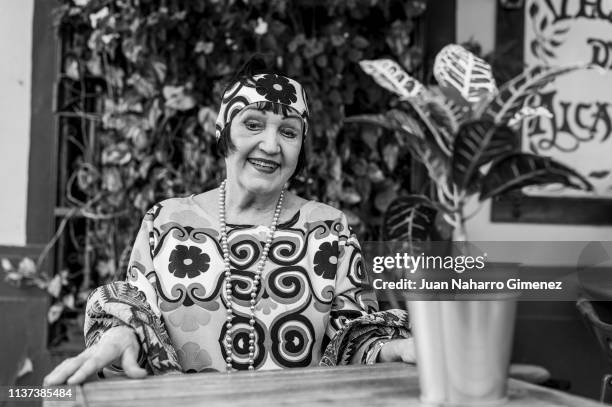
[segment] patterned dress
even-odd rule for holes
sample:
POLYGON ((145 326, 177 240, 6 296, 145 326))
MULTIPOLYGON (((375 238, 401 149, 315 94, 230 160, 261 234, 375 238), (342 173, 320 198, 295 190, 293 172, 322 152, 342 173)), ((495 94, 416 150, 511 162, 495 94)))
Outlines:
MULTIPOLYGON (((351 232, 345 215, 337 209, 315 201, 308 201, 290 220, 278 226, 257 292, 255 316, 256 343, 254 365, 257 370, 357 362, 363 362, 376 339, 409 336, 408 316, 401 312, 376 313, 378 306, 374 293, 368 289, 367 276, 358 241, 351 232)), ((204 210, 192 197, 169 199, 154 206, 145 216, 133 247, 126 281, 101 287, 92 293, 88 302, 85 331, 87 346, 92 346, 109 327, 125 324, 134 328, 141 345, 141 362, 151 373, 225 371, 226 300, 224 294, 224 267, 218 219, 204 210)), ((254 273, 269 232, 269 227, 238 224, 227 224, 231 263, 234 317, 232 330, 233 368, 243 370, 248 368, 249 319, 251 314, 249 300, 254 273)))

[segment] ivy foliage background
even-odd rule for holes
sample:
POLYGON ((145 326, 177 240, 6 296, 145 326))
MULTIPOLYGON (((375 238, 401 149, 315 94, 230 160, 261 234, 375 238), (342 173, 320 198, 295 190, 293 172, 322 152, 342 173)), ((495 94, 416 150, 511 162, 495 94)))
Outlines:
POLYGON ((69 281, 64 290, 72 291, 81 300, 91 287, 123 276, 132 241, 145 211, 161 199, 201 192, 216 187, 224 177, 223 162, 215 147, 214 124, 221 95, 229 78, 254 53, 262 53, 271 65, 305 85, 311 105, 312 125, 306 144, 309 159, 307 170, 291 186, 300 196, 325 202, 344 210, 362 239, 377 239, 381 215, 391 201, 408 189, 410 170, 407 150, 393 133, 381 136, 377 127, 343 126, 343 118, 352 114, 383 111, 391 97, 360 70, 358 61, 387 55, 400 62, 407 71, 415 74, 421 65, 422 49, 415 44, 415 28, 426 6, 426 0, 333 0, 329 1, 249 0, 58 0, 57 22, 63 48, 58 113, 69 159, 64 184, 59 187, 66 216, 85 229, 85 237, 72 245, 71 275, 85 275, 69 281))

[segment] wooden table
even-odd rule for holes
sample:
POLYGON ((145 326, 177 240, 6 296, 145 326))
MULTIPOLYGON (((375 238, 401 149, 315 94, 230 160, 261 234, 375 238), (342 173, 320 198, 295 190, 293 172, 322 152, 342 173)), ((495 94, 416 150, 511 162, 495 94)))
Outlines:
MULTIPOLYGON (((65 401, 57 403, 47 402, 44 406, 75 407, 92 407, 96 406, 115 407, 140 406, 144 407, 235 406, 253 407, 258 406, 316 406, 331 405, 357 407, 362 406, 421 406, 418 400, 419 393, 417 372, 413 366, 399 363, 389 363, 370 366, 348 366, 333 368, 299 368, 280 371, 224 373, 210 373, 153 377, 142 380, 108 380, 89 383, 78 387, 77 400, 71 403, 65 401)), ((602 405, 591 400, 511 379, 509 383, 510 399, 506 406, 568 406, 585 407, 602 405)))

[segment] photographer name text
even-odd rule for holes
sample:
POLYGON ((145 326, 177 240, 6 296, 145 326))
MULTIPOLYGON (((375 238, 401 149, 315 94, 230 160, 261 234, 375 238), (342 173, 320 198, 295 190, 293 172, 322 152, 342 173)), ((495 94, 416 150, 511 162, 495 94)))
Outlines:
POLYGON ((422 290, 427 291, 450 290, 463 290, 467 291, 478 290, 488 290, 492 291, 503 290, 563 290, 563 283, 559 281, 524 281, 520 279, 512 278, 502 281, 482 281, 471 279, 453 278, 448 281, 431 281, 424 278, 415 280, 404 278, 397 281, 385 281, 382 279, 374 279, 373 284, 374 288, 380 290, 422 290))

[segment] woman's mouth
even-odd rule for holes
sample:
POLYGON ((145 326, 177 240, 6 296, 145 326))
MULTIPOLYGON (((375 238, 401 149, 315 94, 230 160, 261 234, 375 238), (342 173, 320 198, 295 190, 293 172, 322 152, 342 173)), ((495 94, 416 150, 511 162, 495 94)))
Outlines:
POLYGON ((254 158, 248 158, 247 161, 255 168, 259 171, 266 173, 273 173, 276 169, 280 167, 280 164, 274 161, 264 159, 254 158))

